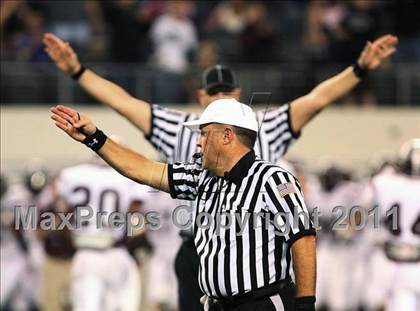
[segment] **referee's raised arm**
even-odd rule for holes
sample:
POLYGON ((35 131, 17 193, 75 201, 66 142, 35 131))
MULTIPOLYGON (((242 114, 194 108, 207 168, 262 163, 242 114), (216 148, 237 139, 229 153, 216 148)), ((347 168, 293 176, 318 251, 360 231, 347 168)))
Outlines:
POLYGON ((398 42, 398 38, 390 33, 379 38, 372 42, 368 42, 354 63, 341 72, 317 85, 314 89, 307 94, 292 101, 290 105, 292 130, 297 133, 307 124, 320 112, 325 108, 349 93, 355 86, 361 82, 363 78, 370 71, 376 69, 390 57, 396 50, 396 46, 398 42))
POLYGON ((59 105, 51 109, 52 114, 51 118, 55 121, 56 126, 61 129, 73 139, 82 143, 93 150, 111 166, 123 175, 137 182, 148 185, 157 189, 169 192, 168 176, 167 171, 168 167, 166 163, 162 163, 151 160, 129 149, 118 144, 110 139, 101 131, 96 126, 88 117, 80 114, 75 110, 62 105, 59 105))
POLYGON ((45 46, 45 50, 56 65, 62 72, 70 76, 88 93, 97 100, 113 109, 125 117, 135 126, 142 131, 145 135, 149 135, 151 130, 151 106, 146 102, 130 95, 126 90, 109 80, 102 77, 90 69, 83 66, 79 60, 77 54, 70 45, 51 33, 46 33, 43 37, 43 42, 45 46))

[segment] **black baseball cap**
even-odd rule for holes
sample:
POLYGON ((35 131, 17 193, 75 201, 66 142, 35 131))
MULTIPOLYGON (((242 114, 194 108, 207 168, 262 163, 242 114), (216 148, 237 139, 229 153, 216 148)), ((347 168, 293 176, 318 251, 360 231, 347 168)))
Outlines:
POLYGON ((214 90, 220 87, 225 88, 224 90, 228 91, 238 87, 236 81, 235 76, 232 70, 225 66, 219 64, 204 70, 202 77, 202 88, 205 89, 208 94, 212 95, 214 90))

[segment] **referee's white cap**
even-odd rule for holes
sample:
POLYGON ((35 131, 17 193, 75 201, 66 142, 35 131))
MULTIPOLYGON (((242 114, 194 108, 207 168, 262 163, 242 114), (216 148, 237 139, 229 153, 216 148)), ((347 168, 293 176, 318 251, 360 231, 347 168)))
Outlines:
POLYGON ((247 129, 257 132, 258 130, 258 125, 256 116, 251 107, 240 102, 232 98, 230 99, 221 99, 214 101, 206 107, 206 108, 199 119, 183 123, 184 125, 193 130, 198 129, 200 125, 215 123, 223 124, 235 126, 247 129))

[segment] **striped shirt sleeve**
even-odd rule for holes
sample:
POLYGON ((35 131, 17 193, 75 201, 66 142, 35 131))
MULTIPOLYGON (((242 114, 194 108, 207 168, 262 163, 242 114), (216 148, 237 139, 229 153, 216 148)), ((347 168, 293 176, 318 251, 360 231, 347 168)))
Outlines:
POLYGON ((292 143, 300 136, 300 132, 296 133, 292 130, 290 114, 290 104, 288 103, 277 108, 259 111, 256 113, 258 122, 260 127, 258 135, 259 147, 260 150, 256 150, 259 152, 262 159, 275 163, 285 154, 292 143))
POLYGON ((173 162, 178 144, 178 134, 182 132, 184 122, 188 119, 190 114, 188 113, 166 108, 153 104, 151 107, 151 129, 150 134, 145 137, 156 149, 159 152, 160 156, 168 162, 173 162))
POLYGON ((199 163, 175 163, 168 165, 168 178, 170 193, 171 197, 175 199, 191 200, 195 200, 198 194, 198 188, 200 175, 202 174, 203 170, 199 163))
POLYGON ((292 174, 284 171, 280 171, 275 173, 270 177, 265 185, 265 191, 264 195, 268 211, 274 215, 274 221, 276 228, 281 236, 283 236, 286 242, 290 245, 300 238, 306 235, 314 235, 316 234, 310 215, 306 206, 300 184, 292 174))

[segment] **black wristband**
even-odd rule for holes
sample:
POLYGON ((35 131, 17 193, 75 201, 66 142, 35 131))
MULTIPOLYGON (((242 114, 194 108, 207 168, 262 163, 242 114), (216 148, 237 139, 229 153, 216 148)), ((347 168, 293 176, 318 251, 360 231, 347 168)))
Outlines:
POLYGON ((296 297, 295 300, 295 310, 298 311, 315 311, 315 302, 316 300, 315 296, 305 296, 303 297, 296 297))
POLYGON ((75 73, 71 75, 71 78, 76 81, 78 81, 82 74, 85 72, 86 68, 86 66, 85 68, 82 64, 80 68, 76 73, 75 73))
POLYGON ((94 134, 86 136, 85 140, 82 143, 91 149, 96 152, 97 151, 104 145, 107 139, 107 137, 101 130, 97 129, 96 130, 94 134))
POLYGON ((365 77, 367 75, 368 71, 369 70, 361 68, 357 61, 353 64, 353 71, 356 76, 361 79, 365 77))

